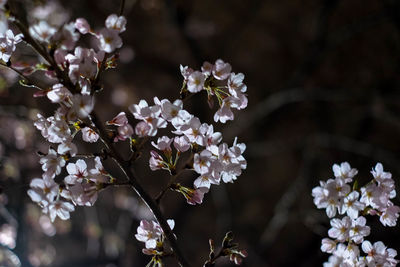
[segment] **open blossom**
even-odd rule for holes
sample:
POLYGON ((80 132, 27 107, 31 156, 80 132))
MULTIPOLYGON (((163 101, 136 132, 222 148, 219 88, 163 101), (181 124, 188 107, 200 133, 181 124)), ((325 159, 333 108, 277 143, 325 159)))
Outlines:
POLYGON ((94 107, 94 97, 89 95, 85 95, 75 94, 72 98, 73 105, 68 115, 69 115, 70 119, 73 119, 75 116, 82 119, 88 117, 89 115, 92 111, 94 107))
POLYGON ((349 238, 357 244, 361 243, 363 241, 364 237, 368 236, 370 233, 370 227, 368 226, 366 226, 366 218, 362 216, 361 216, 354 220, 352 220, 352 224, 349 233, 349 238))
POLYGON ((108 125, 122 126, 128 124, 128 120, 126 116, 125 112, 120 112, 118 115, 111 120, 106 122, 107 126, 108 125))
POLYGON ((105 26, 109 29, 115 30, 119 32, 120 33, 125 31, 126 29, 126 18, 123 16, 117 16, 116 14, 112 14, 108 16, 105 22, 105 26))
POLYGON ((51 102, 56 103, 66 102, 66 101, 72 97, 72 94, 63 84, 59 83, 54 85, 53 85, 51 90, 47 92, 47 96, 51 102))
POLYGON ((57 201, 50 203, 48 209, 50 216, 51 221, 54 222, 55 218, 58 216, 60 219, 65 220, 69 219, 70 217, 70 212, 74 211, 75 210, 74 206, 70 203, 66 201, 59 200, 55 200, 57 201))
POLYGON ((93 143, 98 141, 99 137, 99 136, 94 130, 89 127, 84 127, 82 130, 82 139, 86 142, 88 142, 93 143))
POLYGON ((328 232, 329 237, 334 238, 341 242, 342 242, 346 241, 349 237, 349 232, 352 222, 350 217, 346 216, 341 219, 342 220, 334 218, 330 222, 332 227, 328 232))
POLYGON ((158 138, 156 143, 153 141, 151 142, 153 146, 161 151, 166 152, 171 152, 171 143, 172 143, 174 139, 170 139, 170 138, 166 136, 161 136, 163 137, 158 138))
POLYGON ((53 27, 49 25, 46 21, 42 20, 40 22, 34 25, 29 28, 29 32, 32 37, 42 42, 46 42, 48 43, 53 35, 57 32, 56 28, 53 27))
POLYGON ((4 62, 8 62, 10 60, 11 54, 15 51, 16 47, 16 44, 20 43, 22 40, 23 35, 21 34, 14 35, 13 31, 9 29, 4 33, 6 34, 0 33, 0 59, 4 61, 4 62))
POLYGON ((205 78, 204 74, 198 71, 195 71, 189 75, 187 83, 187 88, 189 92, 196 93, 202 90, 204 86, 205 78))
POLYGON ((93 205, 97 199, 98 195, 98 189, 96 183, 90 182, 86 182, 82 183, 77 183, 73 185, 68 187, 68 189, 70 193, 72 202, 76 205, 81 206, 93 206, 93 205))
POLYGON ((82 180, 88 176, 87 165, 85 161, 80 159, 75 162, 77 163, 69 163, 66 168, 69 175, 65 177, 65 182, 69 184, 73 184, 77 182, 82 182, 82 180))
POLYGON ((340 178, 345 179, 345 181, 346 183, 351 182, 354 176, 357 175, 358 171, 357 169, 351 168, 350 164, 348 162, 344 162, 339 165, 338 164, 334 164, 332 167, 332 169, 336 178, 340 178))
POLYGON ((162 230, 160 226, 155 221, 151 221, 141 220, 140 225, 137 229, 137 233, 135 236, 138 241, 144 242, 147 249, 151 249, 156 248, 157 244, 157 242, 160 238, 162 234, 162 230))
POLYGON ((213 66, 212 72, 213 76, 218 80, 224 80, 228 78, 231 73, 231 71, 232 69, 230 64, 229 63, 225 63, 223 60, 219 59, 215 62, 214 68, 213 66))
POLYGON ((353 191, 348 195, 344 198, 339 207, 339 213, 342 214, 347 213, 348 216, 353 219, 357 219, 359 211, 361 211, 365 208, 365 204, 359 201, 358 202, 359 197, 359 193, 357 191, 353 191))
POLYGON ((86 19, 82 18, 77 18, 74 24, 74 25, 77 30, 82 34, 86 34, 90 32, 90 26, 86 19))
POLYGON ((49 147, 48 154, 45 156, 41 157, 40 162, 42 165, 42 170, 45 171, 44 176, 44 177, 49 178, 53 178, 61 172, 61 168, 65 166, 65 160, 62 156, 58 156, 56 151, 54 149, 50 148, 49 147))
POLYGON ((49 203, 53 202, 54 199, 57 195, 59 190, 59 186, 55 183, 53 179, 44 177, 42 178, 37 178, 33 179, 30 183, 30 189, 28 190, 28 194, 32 200, 33 201, 39 203, 42 207, 46 207, 49 203))
POLYGON ((185 136, 176 136, 174 139, 173 144, 176 150, 180 152, 184 152, 188 150, 191 146, 189 139, 185 136))
POLYGON ((97 37, 99 41, 99 48, 107 53, 111 53, 112 52, 116 49, 121 47, 123 43, 121 38, 118 33, 118 31, 112 30, 107 28, 103 28, 97 35, 97 37))
POLYGON ((104 168, 101 161, 100 157, 96 156, 94 160, 95 166, 95 168, 89 170, 90 174, 90 180, 97 183, 104 183, 109 181, 109 174, 104 168))

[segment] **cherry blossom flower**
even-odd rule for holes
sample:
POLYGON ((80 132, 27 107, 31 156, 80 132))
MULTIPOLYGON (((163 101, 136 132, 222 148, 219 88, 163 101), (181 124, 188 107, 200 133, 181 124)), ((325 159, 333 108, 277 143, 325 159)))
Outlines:
POLYGON ((339 242, 343 242, 347 240, 349 237, 349 231, 352 224, 352 221, 350 217, 346 216, 341 219, 335 219, 337 218, 332 219, 330 223, 332 227, 332 228, 329 229, 328 233, 329 237, 337 239, 339 242))
POLYGON ((51 221, 54 222, 54 221, 57 216, 61 219, 64 220, 68 220, 70 217, 70 212, 74 211, 75 210, 74 206, 70 203, 65 201, 59 200, 56 201, 51 203, 50 203, 48 208, 51 221))
POLYGON ((4 62, 8 62, 10 59, 12 54, 15 50, 16 48, 16 44, 20 43, 22 40, 23 36, 22 34, 18 34, 14 36, 14 34, 12 30, 8 29, 4 34, 0 32, 0 59, 4 61, 4 62))
POLYGON ((356 191, 352 191, 354 192, 349 193, 343 200, 338 208, 339 208, 339 213, 342 214, 347 213, 347 214, 350 218, 354 219, 358 218, 358 214, 360 210, 361 211, 365 208, 365 204, 359 201, 358 202, 359 197, 359 193, 356 191))
POLYGON ((42 207, 46 207, 49 203, 53 202, 54 198, 58 195, 59 188, 58 184, 55 183, 53 179, 51 179, 43 177, 44 178, 34 178, 30 183, 30 189, 28 190, 28 194, 32 200, 33 201, 39 203, 42 207))
POLYGON ((91 30, 90 26, 86 19, 82 18, 77 18, 74 24, 74 25, 77 30, 82 34, 86 34, 90 32, 91 30))
POLYGON ((105 22, 106 27, 109 29, 115 30, 119 32, 120 33, 124 32, 126 29, 126 18, 123 16, 117 16, 116 14, 112 14, 108 16, 105 22))
POLYGON ((349 238, 357 244, 361 243, 363 241, 364 237, 368 236, 370 233, 370 227, 368 226, 366 226, 366 218, 362 216, 361 216, 354 220, 352 220, 352 224, 349 233, 349 238))
POLYGON ((47 96, 51 102, 56 103, 67 102, 68 99, 71 99, 72 95, 72 94, 63 84, 59 83, 52 86, 52 89, 47 92, 47 96))
POLYGON ((162 230, 160 226, 155 222, 153 221, 149 221, 143 220, 140 222, 140 226, 137 229, 137 233, 135 236, 137 240, 145 243, 145 247, 148 249, 152 249, 156 248, 158 240, 159 240, 162 234, 162 230))
POLYGON ((40 162, 42 165, 42 169, 45 173, 43 175, 44 177, 49 178, 53 178, 61 172, 61 168, 65 166, 65 159, 61 156, 59 157, 54 149, 50 148, 49 149, 47 155, 40 158, 40 162))
POLYGON ((33 25, 34 26, 29 27, 29 32, 32 37, 42 42, 44 42, 48 43, 52 37, 57 31, 56 28, 53 27, 49 25, 46 21, 42 20, 37 24, 33 25))
POLYGON ((75 162, 77 163, 68 163, 67 167, 66 168, 69 175, 65 177, 65 182, 69 184, 74 184, 77 182, 81 183, 80 182, 88 176, 87 165, 85 161, 81 159, 80 159, 75 162))
POLYGON ((205 78, 206 78, 204 74, 203 73, 198 71, 195 71, 189 75, 187 83, 187 87, 188 91, 192 93, 196 93, 202 90, 204 86, 205 78))
POLYGON ((118 31, 114 30, 111 30, 107 28, 103 28, 97 35, 97 37, 99 41, 99 48, 107 53, 111 53, 112 52, 116 49, 121 47, 123 43, 122 44, 122 40, 118 34, 118 31))
POLYGON ((82 139, 86 142, 88 142, 93 143, 98 141, 99 137, 99 136, 94 130, 89 127, 84 127, 82 130, 82 139))
POLYGON ((339 165, 338 164, 334 164, 332 167, 332 169, 336 178, 340 178, 345 179, 345 183, 352 182, 353 176, 357 175, 358 171, 357 169, 351 168, 350 164, 348 162, 344 162, 339 165))
POLYGON ((230 76, 231 72, 231 66, 229 63, 225 63, 223 60, 219 59, 215 62, 212 72, 213 76, 218 80, 224 80, 228 78, 230 76))

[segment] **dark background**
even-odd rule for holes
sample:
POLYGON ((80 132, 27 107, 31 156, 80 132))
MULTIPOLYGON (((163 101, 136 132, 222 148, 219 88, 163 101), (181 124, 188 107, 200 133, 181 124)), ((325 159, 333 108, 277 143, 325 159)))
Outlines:
MULTIPOLYGON (((329 256, 320 251, 320 240, 328 235, 329 221, 323 210, 317 210, 312 202, 311 191, 321 181, 332 177, 331 164, 347 161, 359 171, 360 184, 369 182, 371 168, 380 161, 391 172, 398 186, 400 171, 399 149, 400 117, 399 65, 400 45, 400 2, 387 0, 307 0, 303 1, 173 0, 126 0, 124 15, 128 18, 127 31, 122 34, 124 44, 117 69, 107 71, 102 78, 104 89, 96 98, 96 111, 104 122, 143 98, 150 102, 154 96, 173 100, 178 98, 182 80, 179 70, 179 63, 199 69, 203 61, 213 62, 219 58, 231 63, 234 72, 245 73, 249 102, 247 110, 235 113, 236 121, 216 125, 216 129, 223 132, 225 142, 231 143, 235 136, 248 145, 245 154, 249 166, 235 183, 213 186, 202 205, 191 206, 177 193, 169 192, 161 204, 166 217, 175 219, 178 242, 193 266, 201 266, 207 258, 209 237, 219 243, 227 231, 232 230, 241 247, 249 253, 242 266, 322 266, 329 256)), ((15 253, 25 266, 145 266, 151 257, 141 255, 142 244, 134 238, 140 219, 152 217, 134 193, 126 188, 107 189, 101 193, 94 207, 78 207, 69 221, 56 220, 54 229, 47 225, 51 236, 46 235, 39 223, 40 208, 31 202, 26 193, 31 179, 42 175, 35 151, 47 151, 48 146, 30 121, 38 110, 50 116, 55 108, 46 99, 32 98, 33 90, 9 82, 9 78, 3 70, 0 97, 0 149, 3 222, 9 214, 18 222, 15 253)), ((69 13, 71 20, 84 16, 94 28, 103 27, 105 18, 119 10, 119 1, 98 0, 84 1, 69 0, 60 2, 69 13)), ((155 196, 168 180, 167 172, 153 172, 147 167, 149 144, 135 165, 135 171, 151 194, 155 196)), ((400 227, 384 228, 376 217, 370 218, 371 234, 367 239, 373 242, 381 240, 389 247, 400 250, 400 227)), ((205 93, 191 98, 186 108, 210 124, 215 111, 208 108, 205 93)), ((190 185, 196 177, 188 173, 181 181, 190 185)), ((82 144, 80 149, 89 151, 99 149, 96 145, 82 144)), ((107 166, 116 177, 120 175, 111 162, 107 166)), ((232 266, 227 260, 221 260, 216 266, 232 266)), ((119 145, 122 152, 127 149, 127 143, 119 145)), ((167 266, 177 266, 172 260, 167 266)))

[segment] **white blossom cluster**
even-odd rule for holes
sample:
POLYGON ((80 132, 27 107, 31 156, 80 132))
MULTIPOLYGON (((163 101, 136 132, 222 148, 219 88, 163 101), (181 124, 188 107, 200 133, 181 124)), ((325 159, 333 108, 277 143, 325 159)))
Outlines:
POLYGON ((212 98, 214 95, 217 99, 220 107, 214 116, 215 123, 216 122, 226 123, 226 121, 234 119, 234 115, 231 109, 241 110, 247 107, 248 101, 247 97, 244 93, 247 91, 247 87, 243 82, 244 78, 244 74, 240 73, 236 74, 231 72, 232 68, 230 64, 219 59, 213 64, 205 61, 200 71, 194 70, 185 65, 185 67, 181 66, 181 73, 184 78, 184 86, 190 93, 196 93, 203 90, 207 91, 209 103, 212 103, 212 98))
POLYGON ((361 188, 357 188, 357 182, 351 188, 350 184, 358 171, 350 166, 347 162, 339 164, 334 164, 332 168, 334 173, 335 178, 324 181, 320 181, 320 186, 316 187, 311 191, 314 198, 314 204, 319 208, 326 209, 326 213, 329 218, 332 218, 330 222, 331 226, 328 232, 329 238, 324 238, 322 241, 321 251, 332 254, 329 258, 329 262, 324 263, 324 267, 342 266, 345 267, 355 266, 359 267, 368 266, 396 266, 399 261, 394 258, 397 254, 396 250, 388 248, 380 241, 373 244, 363 238, 370 234, 370 227, 366 225, 367 221, 363 215, 376 215, 380 216, 380 222, 385 226, 395 226, 399 217, 400 207, 395 205, 391 201, 396 195, 394 181, 390 172, 385 172, 381 163, 377 163, 371 172, 373 179, 361 188), (362 250, 367 256, 360 255, 360 244, 362 250), (340 218, 334 218, 337 213, 344 216, 340 218))
MULTIPOLYGON (((92 85, 95 81, 102 65, 106 59, 106 55, 122 45, 119 34, 125 30, 126 19, 122 16, 110 15, 105 22, 106 27, 98 32, 92 31, 85 19, 79 19, 63 26, 60 32, 43 20, 29 28, 29 34, 39 42, 55 44, 57 48, 54 54, 54 58, 61 70, 66 72, 79 93, 72 92, 63 84, 59 82, 54 84, 50 89, 37 93, 36 96, 46 95, 51 102, 60 105, 53 115, 47 118, 40 114, 34 124, 48 142, 57 145, 56 149, 50 146, 48 153, 42 155, 40 161, 44 172, 41 178, 34 178, 30 185, 29 196, 42 207, 44 213, 48 214, 53 222, 57 216, 64 220, 69 219, 71 211, 75 210, 74 206, 92 206, 97 199, 98 191, 102 189, 106 183, 112 182, 113 178, 103 168, 100 157, 95 157, 90 163, 82 159, 67 163, 77 156, 78 148, 74 143, 74 139, 78 132, 82 132, 82 141, 93 143, 98 141, 99 135, 91 125, 84 122, 88 118, 94 107, 94 99, 92 85), (83 48, 79 46, 75 46, 81 34, 91 33, 98 39, 98 50, 96 51, 92 48, 83 48), (64 166, 68 175, 61 180, 57 178, 64 166), (88 164, 95 167, 88 169, 88 164)), ((54 70, 45 72, 48 77, 58 79, 54 70)))
MULTIPOLYGON (((76 206, 92 206, 97 199, 99 191, 110 185, 119 184, 104 168, 102 162, 105 157, 111 156, 121 165, 123 160, 110 147, 110 143, 128 140, 133 153, 128 162, 134 161, 134 145, 137 138, 146 141, 150 138, 157 136, 158 130, 171 125, 173 137, 162 136, 150 143, 159 151, 152 150, 149 162, 151 170, 166 169, 173 175, 177 174, 177 165, 182 154, 188 151, 189 165, 199 176, 194 182, 193 189, 172 182, 169 188, 183 194, 189 204, 200 204, 212 184, 218 185, 222 181, 226 183, 235 181, 247 166, 247 162, 243 156, 246 146, 235 139, 232 146, 222 142, 222 133, 215 132, 212 124, 203 123, 196 117, 183 108, 183 100, 186 93, 195 93, 206 90, 210 106, 215 95, 220 107, 214 116, 214 121, 224 123, 235 118, 231 109, 241 110, 247 106, 246 86, 243 82, 244 75, 231 72, 231 65, 218 58, 214 65, 205 61, 201 71, 194 71, 188 67, 181 67, 181 72, 184 77, 184 86, 181 92, 181 98, 172 102, 166 99, 154 98, 154 105, 150 105, 144 100, 129 106, 129 110, 139 122, 132 128, 124 111, 105 123, 110 127, 103 132, 93 112, 95 101, 94 95, 101 89, 99 78, 102 71, 115 66, 116 50, 122 46, 120 34, 126 30, 126 18, 112 14, 105 19, 105 27, 95 31, 83 17, 69 23, 52 21, 50 14, 55 7, 31 12, 32 26, 26 27, 9 11, 10 19, 26 36, 15 34, 10 28, 4 34, 0 34, 0 57, 4 66, 8 66, 24 78, 23 85, 39 89, 33 97, 47 97, 53 104, 57 104, 53 115, 48 117, 38 114, 34 124, 41 134, 50 144, 47 153, 38 152, 43 172, 42 176, 31 181, 28 196, 42 208, 43 213, 48 214, 52 222, 58 217, 63 220, 69 219, 76 206), (18 43, 24 39, 44 59, 43 63, 31 64, 20 62, 12 63, 10 59, 18 43), (77 135, 85 142, 94 143, 104 141, 106 149, 100 153, 78 154, 77 135), (36 71, 42 71, 51 83, 46 90, 32 83, 27 76, 36 71), (88 48, 77 45, 81 35, 93 35, 95 43, 94 47, 88 48), (172 143, 176 153, 172 153, 172 143)), ((143 253, 153 255, 152 262, 161 265, 161 258, 167 255, 163 251, 164 233, 158 222, 142 220, 135 237, 146 244, 143 253)), ((230 258, 238 264, 245 255, 241 252, 232 252, 230 258)), ((173 230, 174 220, 168 220, 169 227, 173 230)), ((0 9, 7 8, 4 1, 0 1, 0 9)), ((124 184, 131 184, 132 180, 124 184)))

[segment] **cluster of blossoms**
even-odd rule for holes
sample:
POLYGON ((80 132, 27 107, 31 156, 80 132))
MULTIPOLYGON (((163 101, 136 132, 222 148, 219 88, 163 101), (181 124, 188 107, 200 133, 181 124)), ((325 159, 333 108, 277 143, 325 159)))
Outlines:
MULTIPOLYGON (((43 213, 48 214, 52 222, 58 217, 64 220, 69 219, 76 206, 92 206, 97 199, 99 191, 108 186, 127 184, 134 186, 134 177, 129 176, 121 163, 125 160, 111 148, 113 143, 128 140, 133 153, 138 138, 144 142, 157 135, 159 129, 171 125, 173 137, 163 136, 150 143, 160 152, 152 150, 149 162, 151 170, 166 169, 173 175, 177 174, 177 165, 182 154, 190 150, 189 162, 185 166, 190 166, 199 176, 194 182, 193 189, 171 182, 168 188, 182 193, 190 204, 202 204, 203 197, 212 184, 234 182, 248 164, 242 155, 246 147, 235 139, 232 146, 222 142, 222 134, 214 131, 214 125, 203 123, 183 108, 183 100, 188 93, 196 93, 206 89, 210 104, 214 95, 217 97, 220 107, 214 117, 214 121, 223 123, 234 118, 231 108, 243 109, 247 106, 246 87, 243 81, 245 75, 232 73, 230 64, 218 59, 214 65, 207 62, 203 64, 202 71, 194 71, 188 67, 180 67, 185 82, 181 92, 181 98, 172 102, 166 99, 154 98, 154 105, 150 105, 144 100, 129 106, 129 110, 139 122, 132 128, 124 111, 105 123, 109 127, 104 130, 93 113, 95 102, 95 94, 101 90, 99 83, 101 71, 115 67, 116 50, 122 46, 120 34, 126 30, 126 18, 112 14, 105 19, 105 27, 95 31, 83 17, 71 22, 56 24, 39 12, 32 12, 36 16, 31 27, 25 27, 11 11, 7 10, 10 19, 24 34, 15 34, 10 28, 0 37, 0 58, 4 61, 2 65, 10 67, 26 80, 20 84, 40 89, 33 97, 45 97, 58 106, 52 116, 48 117, 38 114, 34 124, 44 138, 51 144, 46 153, 39 152, 43 172, 42 177, 32 179, 27 195, 42 208, 43 213), (31 45, 44 61, 33 65, 21 62, 12 62, 10 59, 21 39, 31 45), (129 181, 120 181, 114 178, 104 168, 102 162, 108 155, 116 160, 129 181), (83 142, 95 143, 101 140, 106 148, 101 153, 79 154, 76 137, 81 135, 83 142), (42 71, 51 83, 45 90, 32 83, 27 77, 36 71, 42 71), (78 45, 81 35, 93 35, 95 42, 94 48, 86 48, 78 45), (175 158, 172 152, 172 144, 176 151, 175 158)), ((162 257, 177 253, 170 242, 170 253, 164 247, 164 239, 171 239, 170 235, 165 237, 161 226, 156 222, 141 221, 136 239, 145 243, 144 253, 153 256, 151 263, 160 266, 162 257)), ((245 255, 242 251, 237 250, 237 246, 229 243, 230 259, 238 264, 245 255)), ((169 228, 174 228, 174 220, 168 220, 169 228)), ((165 219, 157 217, 161 224, 166 227, 165 219)), ((135 159, 132 155, 125 163, 130 163, 135 159)), ((0 8, 4 7, 5 1, 0 1, 0 8)))
POLYGON ((236 74, 231 71, 232 69, 230 64, 218 58, 214 65, 208 62, 204 62, 203 66, 201 67, 201 71, 195 71, 187 66, 183 67, 183 66, 180 67, 182 76, 184 77, 184 81, 182 91, 186 90, 192 93, 196 93, 204 90, 207 92, 210 106, 213 106, 213 95, 217 98, 220 107, 214 116, 215 122, 225 123, 226 121, 235 119, 231 108, 239 110, 246 108, 248 103, 246 95, 244 94, 247 90, 247 86, 243 82, 245 76, 241 73, 236 74))
POLYGON ((135 133, 139 136, 154 136, 157 132, 157 128, 165 128, 169 122, 174 128, 173 132, 176 136, 172 138, 165 136, 158 138, 157 142, 152 141, 152 145, 162 153, 152 150, 149 162, 150 168, 154 170, 164 169, 169 171, 171 174, 175 174, 178 161, 181 154, 191 149, 193 156, 193 169, 200 175, 194 182, 194 189, 187 188, 179 184, 174 184, 173 189, 183 194, 187 200, 189 204, 202 203, 203 197, 213 183, 218 185, 222 179, 225 183, 232 182, 241 175, 242 169, 245 169, 247 165, 246 161, 242 155, 246 147, 244 143, 237 143, 236 138, 231 148, 225 143, 221 143, 222 135, 220 132, 214 132, 214 126, 206 123, 201 123, 199 119, 187 111, 183 109, 183 104, 181 100, 176 100, 172 103, 166 99, 160 100, 156 97, 154 100, 155 105, 149 107, 145 100, 141 100, 139 104, 135 104, 128 107, 136 119, 143 120, 135 126, 135 133), (176 154, 174 159, 171 144, 175 148, 176 154))
MULTIPOLYGON (((99 135, 90 123, 85 123, 94 107, 94 99, 92 87, 96 81, 103 64, 107 62, 106 55, 122 45, 122 41, 118 35, 125 30, 126 19, 122 16, 110 15, 106 20, 106 27, 96 33, 90 29, 89 25, 83 18, 65 25, 61 31, 57 31, 45 21, 41 21, 28 29, 31 36, 41 43, 47 43, 57 47, 54 53, 55 60, 61 70, 67 72, 70 80, 75 87, 74 93, 69 90, 65 84, 55 83, 50 89, 37 92, 35 96, 46 96, 52 102, 60 105, 53 115, 47 118, 40 114, 34 124, 48 142, 57 144, 57 149, 49 148, 48 153, 43 155, 40 161, 44 173, 42 178, 32 179, 31 188, 28 192, 29 196, 42 207, 44 213, 49 213, 52 221, 58 216, 64 220, 69 218, 69 212, 74 211, 74 205, 87 206, 93 205, 97 198, 97 192, 103 188, 105 184, 113 182, 112 178, 104 169, 99 157, 94 158, 94 169, 87 169, 87 162, 82 159, 66 164, 66 162, 77 156, 78 151, 77 147, 73 142, 77 133, 81 132, 83 141, 93 143, 98 141, 99 135), (98 51, 75 46, 80 36, 79 32, 83 34, 90 33, 99 39, 98 51), (61 169, 66 166, 68 174, 62 181, 55 182, 55 177, 61 173, 61 169), (119 39, 119 44, 115 43, 113 39, 119 39), (74 49, 74 54, 69 52, 74 49)), ((58 79, 54 70, 47 70, 46 75, 51 78, 58 79)))
POLYGON ((371 172, 373 179, 361 188, 357 188, 357 181, 351 188, 350 184, 358 171, 350 166, 346 161, 340 165, 334 164, 332 169, 334 173, 335 179, 330 179, 325 182, 320 180, 320 186, 316 187, 312 190, 315 205, 319 208, 326 209, 326 213, 329 218, 332 218, 330 223, 332 228, 328 232, 329 238, 324 238, 322 241, 321 251, 332 254, 328 262, 324 263, 324 267, 337 266, 347 267, 354 266, 360 267, 365 266, 396 266, 398 261, 394 257, 398 254, 394 249, 386 248, 384 244, 380 241, 373 244, 363 239, 370 234, 370 227, 366 225, 367 220, 363 215, 376 215, 380 216, 380 222, 385 226, 395 226, 399 217, 400 207, 395 205, 391 201, 396 195, 395 186, 391 173, 384 171, 381 163, 377 163, 371 172), (361 256, 359 244, 366 256, 361 256), (334 218, 337 213, 344 216, 341 218, 334 218))

